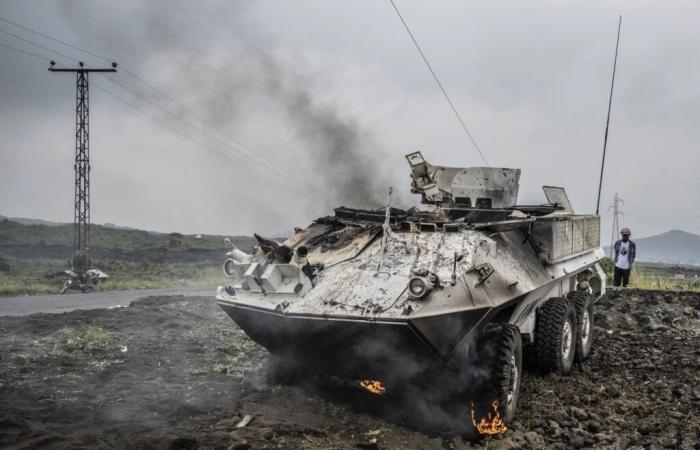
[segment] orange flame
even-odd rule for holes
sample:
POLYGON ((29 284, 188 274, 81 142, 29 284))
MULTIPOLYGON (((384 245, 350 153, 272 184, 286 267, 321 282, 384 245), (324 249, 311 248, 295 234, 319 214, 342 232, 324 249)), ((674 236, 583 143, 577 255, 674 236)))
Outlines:
POLYGON ((359 380, 358 384, 362 388, 366 390, 371 393, 378 395, 382 395, 386 393, 386 388, 382 386, 381 382, 376 380, 359 380))
POLYGON ((486 417, 482 418, 477 422, 475 416, 474 406, 472 403, 471 412, 471 416, 472 422, 475 428, 481 435, 492 436, 506 432, 508 429, 500 414, 498 406, 498 401, 494 400, 491 405, 492 412, 488 412, 486 417))

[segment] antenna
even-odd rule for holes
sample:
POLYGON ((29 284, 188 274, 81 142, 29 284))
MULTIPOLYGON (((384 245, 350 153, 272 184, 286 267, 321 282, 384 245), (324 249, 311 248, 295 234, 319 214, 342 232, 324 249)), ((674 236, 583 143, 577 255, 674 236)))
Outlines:
POLYGON ((601 194, 604 170, 608 135, 612 100, 613 94, 617 59, 618 55, 621 26, 622 14, 619 17, 617 37, 613 68, 609 102, 607 114, 606 124, 604 138, 604 142, 602 158, 598 192, 596 210, 596 215, 599 215, 599 211, 601 194))
POLYGON ((438 78, 436 73, 430 64, 427 58, 400 12, 394 1, 395 0, 389 0, 392 6, 407 32, 411 40, 416 48, 439 88, 446 100, 449 106, 472 144, 487 167, 491 167, 489 163, 467 127, 461 116, 457 110, 442 84, 438 78))
POLYGON ((386 250, 387 237, 391 232, 390 222, 391 216, 391 197, 394 189, 390 186, 388 190, 387 198, 386 202, 385 219, 383 226, 383 230, 381 244, 380 261, 377 268, 377 272, 381 269, 384 259, 384 254, 386 250))

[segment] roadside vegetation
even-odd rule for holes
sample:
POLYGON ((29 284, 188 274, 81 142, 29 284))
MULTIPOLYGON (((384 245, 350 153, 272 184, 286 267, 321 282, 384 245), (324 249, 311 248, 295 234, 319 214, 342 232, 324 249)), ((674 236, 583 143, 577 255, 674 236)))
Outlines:
MULTIPOLYGON (((225 280, 220 263, 211 262, 161 263, 149 261, 140 262, 113 260, 93 260, 93 265, 108 274, 110 278, 97 286, 96 290, 124 290, 178 287, 213 287, 222 284, 225 280)), ((57 259, 25 260, 14 258, 2 258, 10 270, 0 271, 0 296, 47 294, 58 293, 65 279, 63 269, 66 265, 66 261, 57 259)))
MULTIPOLYGON (((92 225, 91 230, 91 252, 92 266, 100 269, 109 275, 109 279, 97 286, 96 290, 115 290, 181 287, 214 287, 223 283, 225 279, 221 267, 227 247, 223 242, 224 236, 208 235, 185 235, 178 233, 158 233, 135 230, 128 230, 92 225)), ((0 296, 47 294, 58 293, 65 278, 63 270, 69 267, 68 261, 71 255, 73 238, 72 225, 26 225, 3 219, 0 223, 0 296)), ((233 236, 232 241, 245 252, 253 248, 253 238, 244 236, 233 236)))
MULTIPOLYGON (((642 262, 635 262, 630 279, 630 288, 643 289, 666 290, 677 290, 700 291, 700 267, 689 267, 646 263, 642 262)), ((607 285, 612 287, 613 279, 613 265, 611 259, 607 258, 602 261, 602 266, 607 275, 607 285)))
MULTIPOLYGON (((200 250, 215 250, 224 248, 223 243, 224 236, 214 235, 186 235, 179 233, 159 233, 140 230, 109 227, 93 224, 90 228, 90 240, 92 249, 107 249, 123 251, 133 251, 154 248, 165 248, 183 250, 193 249, 200 250)), ((25 245, 35 247, 43 247, 62 246, 73 247, 73 224, 57 225, 26 225, 3 218, 0 222, 0 257, 4 246, 25 245)), ((252 237, 242 236, 235 236, 231 239, 239 245, 250 246, 252 242, 252 237)))

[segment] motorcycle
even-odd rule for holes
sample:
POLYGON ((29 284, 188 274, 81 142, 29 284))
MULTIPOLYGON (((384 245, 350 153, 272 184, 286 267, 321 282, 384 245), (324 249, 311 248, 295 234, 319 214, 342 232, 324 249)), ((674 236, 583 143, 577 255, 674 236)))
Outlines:
POLYGON ((65 294, 70 289, 79 290, 84 293, 89 293, 102 281, 103 281, 110 277, 105 273, 98 269, 90 269, 82 273, 71 269, 63 270, 67 277, 59 294, 65 294))

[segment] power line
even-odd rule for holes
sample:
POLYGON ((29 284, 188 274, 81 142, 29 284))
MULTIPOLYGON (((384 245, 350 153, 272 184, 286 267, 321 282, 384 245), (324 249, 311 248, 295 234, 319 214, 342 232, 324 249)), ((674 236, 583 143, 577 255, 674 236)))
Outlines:
MULTIPOLYGON (((183 104, 165 93, 123 65, 119 65, 122 70, 152 90, 170 101, 212 129, 233 142, 239 147, 255 157, 266 162, 254 161, 258 164, 266 165, 268 169, 273 170, 283 177, 315 194, 317 189, 304 182, 293 177, 278 167, 276 163, 258 152, 245 145, 233 137, 219 129, 209 121, 200 116, 183 104)), ((159 105, 147 99, 110 77, 106 77, 112 82, 117 84, 132 94, 162 110, 169 115, 213 139, 218 141, 229 148, 245 157, 250 158, 249 156, 242 155, 241 151, 220 139, 193 125, 159 105)), ((65 46, 111 63, 111 60, 99 54, 68 43, 4 18, 0 17, 0 21, 2 21, 65 46)), ((12 33, 0 29, 1 31, 26 42, 74 61, 78 63, 77 59, 12 33)))
POLYGON ((95 86, 106 94, 123 104, 148 117, 169 130, 201 146, 223 158, 235 163, 248 170, 253 174, 269 181, 274 182, 274 180, 264 175, 259 173, 253 169, 243 165, 238 160, 234 160, 224 153, 219 152, 218 150, 203 143, 197 140, 191 136, 169 125, 155 116, 142 109, 134 104, 129 102, 111 91, 100 85, 93 82, 95 86))
POLYGON ((201 116, 179 101, 170 96, 141 77, 137 74, 127 68, 123 68, 124 72, 131 76, 158 94, 171 102, 212 129, 233 142, 238 146, 255 155, 261 159, 271 164, 276 165, 276 163, 260 153, 252 149, 235 138, 220 129, 206 119, 201 116))
POLYGON ((436 74, 414 36, 393 0, 389 0, 416 48, 445 98, 464 131, 486 165, 489 166, 488 162, 466 125, 447 93, 445 89, 436 74))
MULTIPOLYGON (((146 98, 135 92, 125 85, 110 77, 105 77, 110 81, 116 84, 142 100, 156 107, 177 120, 182 122, 193 129, 212 139, 217 141, 244 157, 252 160, 249 156, 243 155, 240 151, 221 139, 214 136, 202 129, 194 125, 151 100, 146 98)), ((264 163, 253 160, 256 163, 267 167, 267 168, 276 172, 281 176, 302 187, 315 194, 315 189, 311 186, 295 179, 282 169, 278 167, 272 162, 264 163)), ((41 45, 37 43, 1 29, 0 31, 8 34, 30 44, 54 53, 71 60, 75 62, 79 62, 78 60, 62 53, 41 45)))
POLYGON ((77 62, 77 60, 65 54, 31 41, 18 35, 8 31, 1 29, 0 28, 0 32, 4 33, 22 41, 56 54, 58 55, 77 62))
POLYGON ((30 56, 40 59, 47 62, 51 61, 50 59, 40 55, 20 49, 20 48, 15 47, 0 42, 0 46, 8 48, 24 54, 30 56))
POLYGON ((279 181, 262 174, 251 168, 242 164, 240 161, 233 159, 225 153, 220 152, 215 148, 209 146, 201 142, 187 134, 169 125, 155 116, 130 103, 102 86, 93 81, 93 85, 97 88, 118 101, 155 121, 172 132, 200 146, 226 160, 235 163, 237 167, 242 168, 259 177, 276 184, 301 196, 310 200, 328 207, 329 205, 306 195, 299 191, 295 190, 289 186, 282 185, 279 181))
MULTIPOLYGON (((332 207, 332 206, 300 192, 289 186, 283 184, 278 180, 269 177, 256 171, 237 160, 233 159, 225 153, 222 153, 175 128, 170 126, 161 120, 138 107, 132 104, 106 89, 93 81, 93 86, 140 113, 150 118, 172 132, 191 141, 209 151, 214 153, 220 157, 234 163, 236 167, 243 169, 261 178, 278 185, 314 202, 327 207, 332 207)), ((34 54, 0 42, 1 46, 17 51, 26 55, 41 59, 45 61, 52 61, 48 58, 34 54)), ((72 57, 64 56, 70 59, 72 57)))
MULTIPOLYGON (((155 92, 167 99, 192 116, 196 118, 209 127, 223 136, 227 138, 239 147, 255 157, 265 162, 268 168, 277 172, 282 176, 312 192, 317 191, 314 187, 292 177, 277 166, 277 163, 257 152, 221 130, 194 112, 186 106, 174 99, 127 68, 122 67, 122 70, 136 79, 155 92)), ((231 145, 184 120, 170 111, 137 94, 122 84, 110 77, 107 77, 113 82, 145 101, 152 104, 174 118, 183 122, 194 129, 225 145, 240 154, 240 151, 231 147, 231 145)), ((258 164, 262 164, 259 160, 258 164)))
MULTIPOLYGON (((152 105, 177 120, 183 123, 194 130, 220 143, 245 158, 252 159, 248 156, 244 155, 240 151, 223 140, 209 133, 205 130, 192 124, 178 115, 173 113, 160 105, 145 97, 135 92, 122 83, 109 76, 105 76, 106 79, 119 86, 123 89, 129 92, 136 97, 152 105)), ((313 193, 315 192, 314 188, 302 182, 297 180, 289 175, 282 169, 278 167, 273 163, 262 164, 262 162, 253 160, 254 162, 276 172, 281 176, 313 193)))
POLYGON ((57 39, 22 25, 14 22, 0 16, 0 21, 2 21, 22 29, 38 35, 45 38, 60 44, 68 47, 85 53, 103 60, 106 62, 111 63, 112 61, 105 57, 100 55, 78 47, 57 39))

